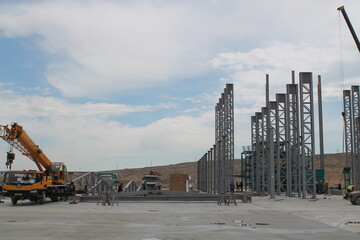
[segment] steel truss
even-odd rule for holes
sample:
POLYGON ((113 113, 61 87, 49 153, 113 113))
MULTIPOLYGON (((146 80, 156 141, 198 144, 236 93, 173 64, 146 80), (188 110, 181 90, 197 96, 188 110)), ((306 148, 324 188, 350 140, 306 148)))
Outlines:
POLYGON ((360 144, 359 139, 358 132, 359 134, 359 125, 358 123, 360 102, 359 91, 359 86, 351 86, 352 98, 352 107, 351 111, 352 113, 353 133, 353 160, 352 164, 353 172, 353 182, 356 186, 360 186, 360 174, 359 163, 360 159, 359 144, 360 144))
POLYGON ((268 109, 265 107, 263 107, 262 110, 261 132, 261 165, 262 163, 261 170, 262 168, 261 175, 261 179, 262 177, 261 184, 261 191, 268 191, 269 175, 269 156, 268 141, 269 143, 268 134, 268 109))
POLYGON ((352 155, 353 151, 352 144, 352 120, 351 115, 352 117, 351 108, 351 94, 350 90, 344 90, 343 93, 343 104, 344 108, 343 117, 344 121, 345 139, 345 147, 346 157, 345 166, 347 167, 351 167, 351 164, 353 159, 352 155))
POLYGON ((286 149, 285 151, 286 143, 286 135, 285 112, 286 108, 285 104, 286 98, 286 94, 276 94, 276 129, 275 127, 276 133, 276 142, 275 146, 276 146, 275 154, 277 167, 276 178, 277 180, 276 191, 279 196, 282 192, 286 191, 286 183, 287 185, 286 176, 287 172, 286 171, 287 167, 286 162, 286 149))
POLYGON ((306 198, 306 194, 310 194, 315 200, 316 196, 316 185, 314 161, 315 151, 314 121, 313 92, 313 84, 312 73, 300 73, 300 110, 301 132, 301 151, 300 174, 302 189, 302 198, 306 198))
POLYGON ((345 163, 346 167, 351 167, 351 182, 344 183, 345 185, 354 184, 360 186, 360 151, 359 122, 359 111, 360 105, 359 86, 351 86, 351 90, 343 90, 343 104, 344 108, 343 117, 344 121, 345 141, 346 162, 345 163))
POLYGON ((293 192, 297 192, 300 197, 299 178, 299 120, 298 122, 299 115, 298 92, 298 84, 287 84, 286 98, 286 117, 285 121, 286 125, 286 136, 287 176, 287 196, 292 196, 293 192))
POLYGON ((250 180, 251 178, 251 187, 252 191, 258 191, 257 178, 255 177, 259 176, 256 172, 257 168, 256 161, 256 147, 258 142, 257 139, 257 125, 256 116, 251 116, 251 159, 251 175, 250 180))

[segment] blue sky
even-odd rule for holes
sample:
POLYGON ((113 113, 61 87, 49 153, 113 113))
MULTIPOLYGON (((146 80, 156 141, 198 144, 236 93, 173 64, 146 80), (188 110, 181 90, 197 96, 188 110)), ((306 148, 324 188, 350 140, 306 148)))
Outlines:
MULTIPOLYGON (((326 152, 333 153, 342 150, 341 92, 360 82, 359 55, 346 24, 335 9, 344 4, 356 31, 360 33, 360 3, 353 1, 326 0, 312 1, 259 1, 230 0, 218 1, 167 1, 163 0, 149 1, 4 1, 0 1, 0 114, 1 124, 20 123, 53 161, 64 161, 70 170, 101 170, 171 164, 198 160, 214 143, 214 108, 226 83, 235 83, 235 155, 240 158, 241 146, 250 144, 250 117, 264 105, 264 91, 265 75, 269 73, 271 86, 270 95, 272 101, 277 93, 284 93, 286 84, 291 81, 291 71, 302 72, 313 72, 315 81, 319 73, 322 77, 326 152), (340 73, 341 57, 344 65, 344 79, 340 73)), ((18 155, 13 168, 36 168, 31 162, 18 155)), ((3 141, 0 146, 4 159, 9 146, 3 141)))

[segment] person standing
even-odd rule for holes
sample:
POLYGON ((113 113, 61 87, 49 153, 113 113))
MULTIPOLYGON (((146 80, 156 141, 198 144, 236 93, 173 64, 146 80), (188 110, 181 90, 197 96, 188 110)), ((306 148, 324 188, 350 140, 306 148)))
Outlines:
POLYGON ((328 195, 329 191, 329 187, 328 182, 327 180, 324 185, 324 189, 323 190, 325 195, 328 195))
POLYGON ((235 187, 235 185, 233 181, 231 181, 230 186, 230 190, 233 194, 234 193, 235 187))
POLYGON ((123 184, 122 181, 118 187, 118 192, 122 192, 123 190, 123 184))
POLYGON ((240 191, 240 182, 238 180, 236 183, 236 190, 239 191, 240 191))
POLYGON ((243 192, 243 187, 244 185, 242 179, 239 184, 240 188, 240 191, 243 192))

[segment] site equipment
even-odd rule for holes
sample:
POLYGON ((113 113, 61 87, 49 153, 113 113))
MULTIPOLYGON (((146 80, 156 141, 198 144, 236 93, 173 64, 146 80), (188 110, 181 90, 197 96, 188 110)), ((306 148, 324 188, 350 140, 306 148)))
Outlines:
POLYGON ((352 204, 356 205, 360 205, 360 191, 356 191, 348 193, 348 198, 352 204))
MULTIPOLYGON (((34 162, 40 170, 7 171, 6 170, 2 187, 3 196, 11 197, 12 204, 16 205, 17 201, 26 199, 43 204, 47 196, 53 201, 66 198, 74 194, 75 190, 74 185, 67 181, 67 169, 63 162, 52 162, 43 152, 39 147, 29 136, 22 127, 16 123, 14 123, 9 127, 0 125, 0 137, 34 162)), ((15 153, 9 151, 6 165, 11 168, 11 166, 15 158, 15 153)))
POLYGON ((155 171, 150 171, 149 175, 144 175, 142 181, 142 190, 160 190, 161 188, 160 180, 159 179, 160 173, 159 173, 155 171))
POLYGON ((360 53, 360 43, 357 36, 349 19, 345 10, 344 6, 342 6, 337 9, 337 10, 341 11, 342 14, 345 20, 352 35, 357 47, 360 53))

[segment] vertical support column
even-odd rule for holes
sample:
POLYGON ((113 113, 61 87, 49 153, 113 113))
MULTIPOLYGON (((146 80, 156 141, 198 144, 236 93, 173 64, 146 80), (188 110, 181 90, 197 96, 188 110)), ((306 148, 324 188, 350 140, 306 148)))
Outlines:
POLYGON ((258 191, 257 180, 256 180, 258 177, 257 172, 256 157, 257 159, 256 151, 258 142, 257 141, 257 125, 256 116, 251 116, 251 150, 252 154, 251 159, 251 188, 254 192, 258 191))
POLYGON ((356 168, 358 178, 357 181, 357 186, 360 186, 360 116, 358 116, 355 122, 356 122, 357 128, 355 135, 357 138, 357 143, 356 147, 357 149, 356 153, 357 153, 356 159, 357 163, 357 170, 356 168))
POLYGON ((198 160, 197 163, 197 189, 200 190, 201 188, 201 169, 200 160, 198 160))
POLYGON ((208 193, 212 194, 212 190, 213 186, 212 187, 213 179, 213 174, 212 176, 213 169, 212 152, 212 148, 210 148, 210 150, 208 152, 208 181, 209 182, 208 189, 208 193))
POLYGON ((222 169, 221 152, 221 146, 222 142, 220 139, 217 143, 217 148, 216 152, 217 158, 217 189, 218 193, 221 193, 222 191, 222 169))
POLYGON ((225 129, 224 122, 225 124, 224 117, 224 93, 222 93, 219 102, 220 110, 219 108, 220 118, 220 142, 219 146, 220 164, 220 169, 221 167, 220 176, 220 188, 221 192, 222 192, 226 191, 225 178, 225 150, 224 131, 224 127, 225 129))
POLYGON ((221 150, 220 152, 221 156, 220 156, 222 168, 221 187, 221 192, 227 191, 229 188, 228 184, 227 186, 226 184, 227 178, 225 174, 226 174, 225 163, 225 150, 224 152, 225 146, 225 136, 222 137, 221 146, 221 150))
MULTIPOLYGON (((353 148, 352 141, 353 143, 352 136, 352 126, 351 99, 351 95, 350 90, 344 90, 343 93, 343 105, 344 109, 343 116, 344 122, 345 140, 345 147, 346 157, 345 166, 347 167, 351 167, 352 169, 353 155, 353 148)), ((347 186, 352 183, 344 183, 346 187, 347 186)), ((353 176, 351 178, 352 182, 353 184, 354 182, 353 176)))
POLYGON ((216 161, 216 144, 214 144, 212 149, 213 149, 212 153, 213 169, 212 173, 213 177, 212 176, 213 182, 212 186, 213 191, 213 195, 214 194, 218 193, 216 191, 216 168, 217 170, 216 161))
POLYGON ((297 84, 287 84, 286 101, 286 136, 287 168, 287 195, 292 196, 292 191, 298 192, 298 195, 300 195, 299 186, 299 166, 298 162, 299 150, 299 125, 298 116, 299 112, 298 105, 298 88, 297 84))
POLYGON ((262 145, 261 141, 262 137, 262 114, 261 112, 257 112, 255 113, 256 119, 256 143, 257 141, 256 148, 256 180, 257 192, 259 192, 261 190, 262 180, 261 174, 262 170, 262 155, 261 157, 262 151, 262 145))
POLYGON ((270 127, 268 132, 269 148, 269 174, 268 178, 269 186, 269 190, 270 199, 274 199, 275 197, 275 192, 274 165, 274 129, 271 127, 270 127))
POLYGON ((270 173, 269 175, 274 177, 274 191, 275 193, 275 190, 278 195, 280 191, 280 163, 278 162, 277 155, 278 149, 277 138, 277 132, 278 134, 277 127, 277 102, 275 101, 270 101, 269 107, 270 109, 269 113, 270 119, 270 128, 272 132, 272 138, 268 138, 272 141, 272 146, 269 146, 269 148, 270 154, 272 150, 272 155, 273 161, 272 159, 273 174, 270 173))
POLYGON ((277 181, 280 183, 277 187, 277 194, 280 195, 282 194, 280 193, 286 189, 287 182, 287 173, 286 150, 286 103, 286 94, 276 94, 276 105, 277 103, 276 116, 277 114, 276 121, 276 162, 278 166, 279 172, 277 175, 277 181))
POLYGON ((269 166, 268 159, 268 141, 267 128, 268 122, 267 124, 268 116, 268 111, 266 107, 262 107, 262 123, 261 128, 262 132, 261 137, 261 152, 262 150, 261 157, 261 163, 262 161, 261 172, 262 181, 261 190, 263 191, 267 191, 268 189, 268 164, 269 166))
POLYGON ((319 126, 319 141, 320 159, 320 169, 324 170, 325 169, 324 162, 324 150, 323 131, 323 123, 322 104, 322 96, 321 81, 321 77, 322 76, 318 75, 318 83, 317 87, 318 101, 318 108, 319 126))
POLYGON ((301 133, 301 163, 300 169, 301 175, 302 197, 305 200, 307 193, 311 194, 312 198, 315 199, 316 197, 315 169, 314 165, 315 145, 314 121, 313 98, 313 90, 312 73, 308 72, 309 73, 300 73, 299 77, 300 79, 300 111, 301 133))
POLYGON ((217 105, 215 107, 215 146, 216 144, 215 151, 215 167, 216 165, 215 174, 215 188, 217 193, 220 193, 220 156, 219 151, 220 133, 220 105, 218 102, 217 105))
POLYGON ((225 178, 225 183, 226 189, 230 186, 230 182, 234 180, 234 116, 233 93, 233 84, 226 84, 226 88, 224 90, 224 107, 223 111, 224 127, 223 131, 224 141, 224 154, 225 168, 224 166, 225 172, 224 171, 225 178))
POLYGON ((352 97, 351 95, 352 102, 351 106, 352 106, 351 112, 352 112, 352 126, 353 132, 352 130, 353 135, 352 140, 353 138, 353 158, 352 167, 353 177, 354 181, 353 182, 356 186, 360 186, 360 178, 358 168, 359 170, 359 160, 360 162, 359 155, 359 144, 360 144, 358 140, 358 127, 357 120, 359 116, 359 106, 360 102, 359 93, 359 86, 351 86, 352 97))

